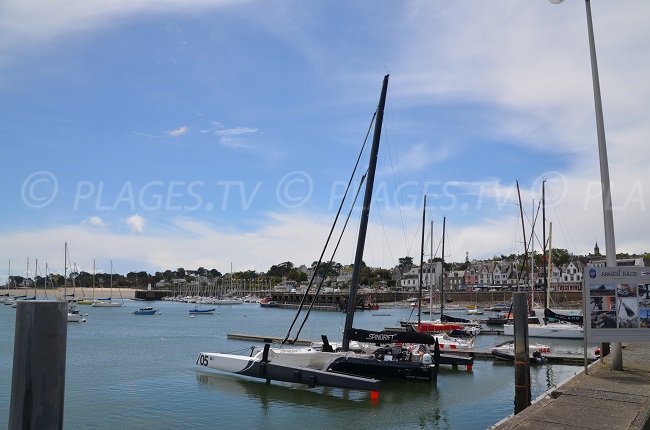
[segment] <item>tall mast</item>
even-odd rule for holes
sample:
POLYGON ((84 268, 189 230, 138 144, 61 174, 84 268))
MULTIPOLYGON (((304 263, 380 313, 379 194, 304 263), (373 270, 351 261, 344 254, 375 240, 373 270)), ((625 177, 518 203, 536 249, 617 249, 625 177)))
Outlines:
POLYGON ((95 282, 96 272, 95 259, 93 259, 93 271, 92 286, 93 294, 92 292, 93 298, 94 301, 95 291, 95 282))
POLYGON ((441 254, 442 266, 440 280, 441 278, 440 287, 440 321, 443 322, 444 308, 444 271, 445 273, 444 264, 444 259, 445 237, 446 221, 446 217, 443 217, 442 241, 442 249, 441 254))
MULTIPOLYGON (((548 269, 551 274, 552 272, 552 221, 549 225, 548 251, 548 269)), ((550 303, 551 283, 549 283, 546 292, 545 297, 546 303, 550 303)))
POLYGON ((534 280, 534 246, 535 236, 534 229, 536 221, 535 202, 533 198, 531 217, 531 255, 530 278, 531 296, 534 301, 534 289, 535 285, 534 280))
POLYGON ((383 82, 375 123, 374 133, 370 156, 362 211, 360 223, 354 264, 350 289, 347 306, 346 318, 343 336, 343 351, 349 351, 349 339, 347 335, 348 331, 352 329, 355 308, 359 277, 365 243, 373 187, 383 118, 389 75, 385 75, 383 82))
POLYGON ((37 294, 36 284, 36 280, 38 273, 38 258, 36 258, 35 261, 35 267, 33 280, 34 290, 34 297, 36 300, 37 294))
MULTIPOLYGON (((545 179, 542 183, 542 214, 543 220, 542 231, 543 241, 542 239, 543 247, 543 267, 544 289, 544 308, 546 309, 549 307, 548 296, 549 287, 548 282, 548 278, 547 269, 548 265, 547 261, 546 232, 545 201, 545 179)), ((544 322, 546 325, 546 318, 544 318, 544 322)))
POLYGON ((431 221, 430 236, 430 251, 429 270, 430 276, 428 277, 429 281, 429 310, 430 320, 433 313, 433 282, 431 282, 433 279, 433 225, 433 221, 431 221))
POLYGON ((421 321, 422 305, 423 274, 424 254, 425 223, 426 207, 426 193, 424 197, 422 220, 421 246, 421 254, 419 274, 419 282, 418 305, 418 329, 419 331, 421 321))
POLYGON ((110 262, 110 297, 112 300, 112 286, 113 270, 112 259, 110 262))
POLYGON ((67 242, 65 242, 64 251, 64 300, 67 300, 67 289, 66 285, 67 281, 67 242))
MULTIPOLYGON (((521 202, 521 199, 518 180, 516 183, 519 205, 521 222, 522 228, 522 235, 524 243, 524 254, 522 271, 525 270, 525 266, 527 265, 527 258, 528 252, 527 239, 525 231, 525 226, 524 222, 523 209, 521 202)), ((516 289, 519 291, 519 281, 516 289)))

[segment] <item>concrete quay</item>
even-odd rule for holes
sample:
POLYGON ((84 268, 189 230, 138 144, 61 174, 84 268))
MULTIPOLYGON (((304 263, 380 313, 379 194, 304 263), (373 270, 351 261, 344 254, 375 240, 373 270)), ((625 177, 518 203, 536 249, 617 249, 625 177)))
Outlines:
POLYGON ((588 376, 582 372, 542 395, 530 406, 518 414, 509 417, 489 428, 493 430, 532 430, 601 429, 605 430, 632 429, 650 429, 650 345, 641 343, 623 344, 623 371, 611 371, 611 357, 607 356, 602 361, 597 361, 588 367, 588 376))

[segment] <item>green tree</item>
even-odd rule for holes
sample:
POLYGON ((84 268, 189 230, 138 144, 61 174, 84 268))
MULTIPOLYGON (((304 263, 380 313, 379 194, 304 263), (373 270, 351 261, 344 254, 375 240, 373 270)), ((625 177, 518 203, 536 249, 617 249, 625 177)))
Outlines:
POLYGON ((407 256, 398 259, 398 267, 399 267, 404 270, 410 270, 410 269, 413 265, 413 258, 409 256, 407 256))
POLYGON ((278 277, 283 277, 288 276, 289 272, 295 267, 292 262, 287 261, 279 264, 271 266, 271 267, 267 273, 267 276, 278 277))
MULTIPOLYGON (((335 276, 339 275, 342 268, 342 264, 334 261, 330 262, 322 262, 317 272, 318 275, 325 278, 329 276, 335 276)), ((316 267, 318 262, 314 261, 311 266, 312 271, 316 267)))
POLYGON ((554 266, 559 267, 569 263, 571 260, 572 256, 566 249, 558 248, 553 248, 552 251, 552 260, 554 266))
POLYGON ((367 266, 362 261, 362 264, 359 273, 359 285, 362 286, 367 286, 372 285, 375 281, 374 277, 372 275, 372 269, 367 266))
POLYGON ((171 282, 174 277, 174 272, 168 269, 163 272, 163 279, 167 282, 171 282))

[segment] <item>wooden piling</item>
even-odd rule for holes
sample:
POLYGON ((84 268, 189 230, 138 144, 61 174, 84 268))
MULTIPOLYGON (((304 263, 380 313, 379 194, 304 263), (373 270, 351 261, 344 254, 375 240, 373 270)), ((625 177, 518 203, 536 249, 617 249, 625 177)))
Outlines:
POLYGON ((68 303, 64 301, 17 301, 16 316, 13 367, 8 429, 63 429, 65 382, 67 323, 68 303))

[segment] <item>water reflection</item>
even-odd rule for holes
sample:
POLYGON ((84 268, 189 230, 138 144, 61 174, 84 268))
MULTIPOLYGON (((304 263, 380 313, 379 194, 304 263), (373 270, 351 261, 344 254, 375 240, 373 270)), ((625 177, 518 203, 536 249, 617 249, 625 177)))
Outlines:
MULTIPOLYGON (((263 416, 269 416, 273 408, 292 407, 308 407, 311 412, 347 412, 357 414, 363 412, 371 412, 364 416, 364 423, 378 425, 403 422, 418 423, 418 428, 449 428, 448 415, 441 407, 441 394, 434 382, 418 382, 399 380, 383 380, 378 400, 372 400, 370 393, 361 391, 328 387, 307 388, 298 385, 280 382, 268 383, 264 381, 226 374, 214 373, 196 373, 196 379, 201 388, 205 388, 237 397, 241 397, 258 402, 263 416)), ((454 372, 446 369, 445 373, 454 372)), ((463 371, 458 373, 467 374, 463 371)))

